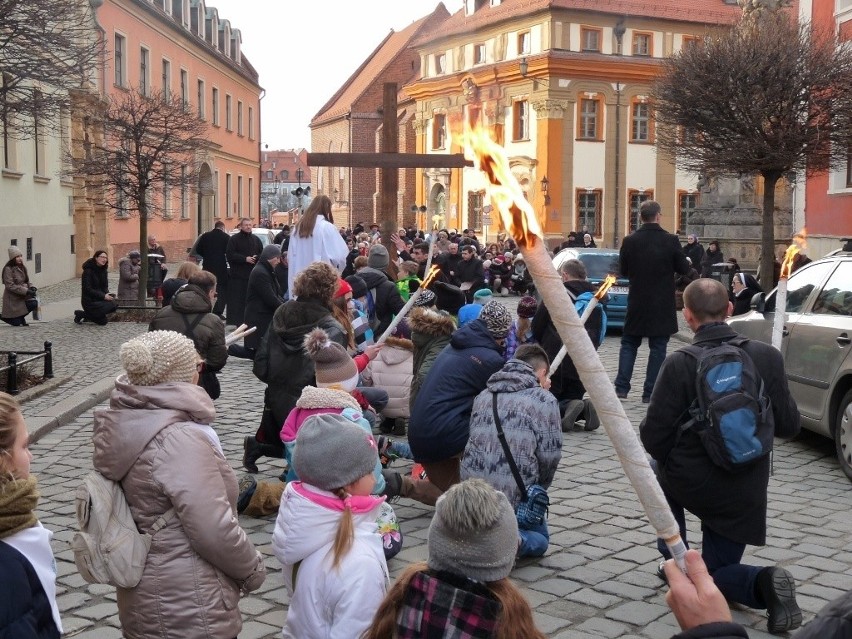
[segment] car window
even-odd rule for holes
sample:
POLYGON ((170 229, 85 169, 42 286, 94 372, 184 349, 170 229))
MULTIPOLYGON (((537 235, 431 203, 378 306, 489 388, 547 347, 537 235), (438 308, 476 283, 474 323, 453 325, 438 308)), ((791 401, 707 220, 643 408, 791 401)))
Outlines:
POLYGON ((812 313, 845 316, 852 316, 852 262, 842 262, 831 276, 817 298, 812 309, 812 313))
POLYGON ((587 275, 589 279, 605 279, 609 273, 619 274, 619 255, 616 253, 581 253, 578 257, 585 266, 587 271, 587 275))
MULTIPOLYGON (((804 305, 813 290, 821 284, 828 274, 835 266, 835 262, 820 262, 810 264, 797 271, 789 278, 786 311, 791 314, 801 312, 804 305)), ((772 293, 771 300, 767 304, 767 311, 774 310, 777 289, 772 293)))

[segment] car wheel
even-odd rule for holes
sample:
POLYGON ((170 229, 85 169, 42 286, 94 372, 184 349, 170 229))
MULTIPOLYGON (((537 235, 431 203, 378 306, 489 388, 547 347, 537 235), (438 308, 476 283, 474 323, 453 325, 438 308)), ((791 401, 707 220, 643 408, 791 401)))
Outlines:
POLYGON ((852 389, 845 394, 840 403, 836 419, 834 436, 837 456, 842 470, 851 481, 852 479, 852 389))

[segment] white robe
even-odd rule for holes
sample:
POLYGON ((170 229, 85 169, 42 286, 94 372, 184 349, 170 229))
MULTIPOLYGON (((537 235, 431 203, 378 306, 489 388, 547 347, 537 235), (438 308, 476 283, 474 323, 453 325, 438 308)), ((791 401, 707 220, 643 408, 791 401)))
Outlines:
POLYGON ((293 293, 293 283, 296 275, 313 262, 322 262, 329 263, 340 272, 344 269, 349 251, 344 240, 335 226, 326 220, 324 216, 318 214, 312 236, 305 238, 298 237, 298 227, 294 228, 291 236, 287 254, 288 264, 288 290, 291 298, 295 297, 293 293))

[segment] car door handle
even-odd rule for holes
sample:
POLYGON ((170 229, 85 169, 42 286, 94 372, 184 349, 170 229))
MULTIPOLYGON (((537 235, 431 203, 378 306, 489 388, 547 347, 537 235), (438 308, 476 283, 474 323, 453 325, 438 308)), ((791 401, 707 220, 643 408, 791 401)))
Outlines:
POLYGON ((837 344, 843 346, 849 345, 852 341, 849 337, 847 333, 841 333, 836 339, 837 344))
POLYGON ((789 336, 789 331, 785 326, 782 331, 782 336, 784 337, 789 336))

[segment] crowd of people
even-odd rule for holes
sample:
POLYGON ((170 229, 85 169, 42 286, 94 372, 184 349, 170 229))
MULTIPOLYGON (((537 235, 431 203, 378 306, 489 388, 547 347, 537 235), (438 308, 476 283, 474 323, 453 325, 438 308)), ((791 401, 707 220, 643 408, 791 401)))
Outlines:
MULTIPOLYGON (((424 232, 401 228, 384 245, 377 225, 336 228, 328 198, 318 195, 295 227, 281 229, 274 243, 262 247, 247 219, 230 236, 221 224, 201 236, 192 251, 203 259, 201 268, 181 265, 147 333, 126 342, 119 351, 122 369, 107 407, 94 413, 94 468, 122 486, 139 531, 155 530, 140 583, 116 593, 122 630, 129 639, 174 636, 230 639, 242 630, 239 596, 262 587, 267 572, 262 557, 238 523, 237 513, 277 514, 271 542, 282 571, 289 604, 283 637, 541 637, 528 602, 508 578, 517 557, 542 557, 550 546, 547 515, 534 513, 533 496, 547 495, 562 457, 563 432, 595 430, 601 422, 569 355, 551 375, 550 364, 562 345, 549 309, 539 301, 517 245, 504 235, 484 246, 472 230, 424 232), (238 480, 215 432, 217 377, 229 354, 252 359, 252 373, 265 384, 260 424, 244 438, 243 465, 248 474, 238 480), (426 563, 411 566, 390 585, 388 563, 405 545, 405 528, 390 504, 406 498, 434 507, 426 563), (257 329, 238 349, 225 347, 225 326, 246 322, 257 329), (261 457, 272 459, 282 477, 257 482, 261 457), (415 462, 411 473, 393 468, 399 457, 415 462), (496 298, 518 295, 517 314, 496 298), (440 272, 424 286, 430 259, 440 272)), ((689 265, 722 258, 717 242, 706 253, 693 235, 684 247, 660 226, 660 206, 650 200, 641 206, 642 225, 621 246, 620 269, 631 285, 614 389, 620 398, 628 397, 637 350, 645 337, 651 349, 641 399, 649 406, 639 434, 687 544, 684 514, 687 510, 702 520, 702 554, 688 552, 689 579, 675 568, 661 539, 659 577, 671 586, 667 599, 686 637, 747 637, 731 620, 727 600, 767 611, 769 632, 784 633, 801 625, 793 576, 782 567, 741 564, 746 545, 765 545, 770 458, 764 456, 737 473, 717 465, 692 421, 699 367, 694 352, 665 353, 680 305, 699 349, 728 344, 741 348, 761 376, 774 436, 791 438, 801 427, 777 350, 738 337, 724 321, 755 284, 745 273, 734 277, 733 291, 689 265)), ((15 400, 0 393, 0 594, 0 637, 58 637, 61 631, 48 533, 38 522, 25 423, 15 400)), ((107 255, 100 250, 83 266, 83 308, 74 319, 102 324, 122 299, 137 299, 141 255, 134 251, 121 261, 118 299, 107 290, 107 255)), ((593 290, 581 260, 565 260, 558 272, 572 301, 593 290)), ((585 325, 595 349, 605 337, 605 314, 599 306, 585 325)), ((26 270, 9 250, 14 287, 28 285, 26 270)), ((567 238, 571 247, 595 245, 588 233, 567 238)), ((800 637, 834 637, 840 634, 815 634, 810 623, 800 637)))

